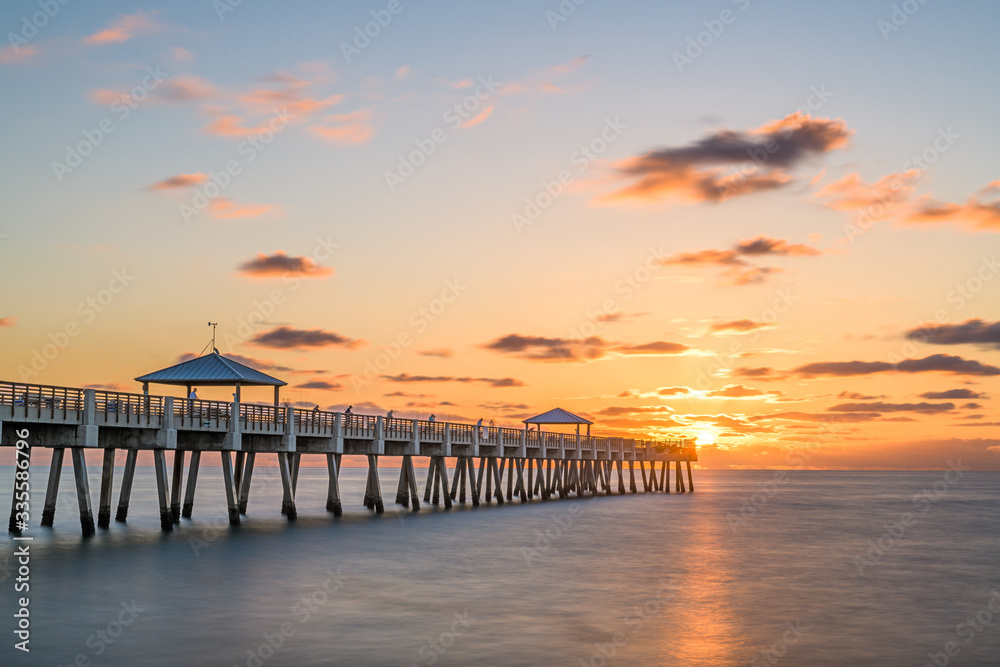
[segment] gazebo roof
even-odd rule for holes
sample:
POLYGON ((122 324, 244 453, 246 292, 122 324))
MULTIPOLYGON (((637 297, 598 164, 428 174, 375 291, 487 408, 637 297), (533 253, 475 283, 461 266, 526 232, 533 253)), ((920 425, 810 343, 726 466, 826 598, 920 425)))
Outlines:
POLYGON ((528 424, 585 424, 590 425, 594 423, 560 408, 556 408, 549 411, 524 420, 523 423, 528 424))
POLYGON ((172 385, 227 386, 238 385, 266 385, 280 387, 288 383, 225 357, 216 351, 213 353, 202 356, 135 378, 136 381, 172 385))

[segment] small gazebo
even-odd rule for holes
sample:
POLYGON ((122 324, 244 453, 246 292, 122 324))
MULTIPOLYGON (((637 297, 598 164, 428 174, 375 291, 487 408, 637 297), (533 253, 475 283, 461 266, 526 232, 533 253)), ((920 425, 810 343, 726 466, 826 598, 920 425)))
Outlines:
POLYGON ((523 423, 530 427, 530 425, 537 425, 540 432, 542 424, 561 425, 576 425, 576 434, 580 436, 580 425, 583 424, 587 425, 586 435, 590 437, 590 426, 594 423, 588 420, 560 408, 556 408, 549 411, 524 420, 523 423))
POLYGON ((234 386, 236 401, 241 401, 241 386, 274 386, 274 405, 279 406, 279 389, 287 383, 222 355, 213 348, 213 352, 133 379, 143 384, 143 394, 149 394, 149 383, 186 387, 185 397, 189 396, 193 387, 206 386, 234 386))

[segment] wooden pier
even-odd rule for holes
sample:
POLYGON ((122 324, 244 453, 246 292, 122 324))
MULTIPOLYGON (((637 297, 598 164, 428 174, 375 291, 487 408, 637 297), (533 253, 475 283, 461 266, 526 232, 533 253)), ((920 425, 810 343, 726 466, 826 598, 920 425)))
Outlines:
MULTIPOLYGON (((694 491, 691 464, 698 456, 691 440, 652 441, 431 421, 391 418, 267 405, 226 402, 8 382, 0 382, 0 446, 16 447, 18 429, 30 430, 30 448, 50 447, 52 454, 41 525, 52 526, 66 449, 71 453, 83 535, 94 534, 95 526, 84 451, 104 450, 96 527, 107 528, 111 521, 115 451, 127 451, 115 521, 126 522, 138 451, 151 450, 154 459, 161 526, 166 531, 192 515, 202 453, 219 453, 230 522, 235 526, 246 512, 257 455, 276 455, 283 491, 281 513, 294 520, 297 514, 295 492, 302 456, 325 456, 329 477, 326 511, 342 515, 339 475, 343 455, 366 455, 369 468, 363 504, 379 514, 384 511, 378 464, 380 457, 401 458, 395 503, 419 511, 420 501, 449 508, 454 503, 504 502, 645 492, 670 492, 670 468, 674 468, 676 492, 694 491), (413 457, 430 459, 421 495, 413 457), (450 481, 446 458, 457 460, 450 481), (172 470, 168 470, 165 452, 174 451, 172 470)), ((13 503, 9 531, 18 532, 13 503)))

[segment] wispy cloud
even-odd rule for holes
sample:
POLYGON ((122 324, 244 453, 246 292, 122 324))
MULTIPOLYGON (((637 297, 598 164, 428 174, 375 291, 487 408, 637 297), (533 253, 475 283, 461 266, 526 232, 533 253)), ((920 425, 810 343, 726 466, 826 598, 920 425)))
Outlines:
POLYGON ((311 278, 320 278, 330 276, 334 272, 332 268, 319 266, 312 258, 303 256, 289 256, 279 249, 272 255, 261 253, 254 258, 243 263, 240 267, 240 272, 251 277, 261 277, 265 278, 291 276, 311 278))
POLYGON ((105 28, 87 37, 83 41, 88 44, 107 44, 125 42, 137 34, 152 32, 163 28, 162 24, 156 21, 151 14, 142 11, 138 11, 132 14, 124 14, 117 17, 105 28))
POLYGON ((332 347, 341 347, 347 349, 354 349, 367 344, 362 340, 350 338, 337 333, 320 329, 305 330, 292 328, 288 326, 282 326, 268 331, 259 333, 248 342, 253 345, 278 349, 298 349, 332 347))
POLYGON ((508 377, 503 378, 477 377, 436 376, 418 375, 410 375, 406 373, 395 375, 382 375, 381 378, 390 382, 403 383, 445 383, 449 382, 466 383, 483 383, 495 388, 520 387, 525 386, 523 382, 514 378, 508 377))
POLYGON ((552 338, 537 336, 525 336, 518 334, 508 334, 482 346, 484 349, 532 361, 549 362, 582 362, 604 358, 610 355, 637 356, 652 356, 675 355, 697 352, 691 346, 665 341, 657 341, 635 344, 626 344, 607 341, 599 337, 591 337, 583 339, 552 338))
POLYGON ((782 271, 782 269, 768 266, 757 266, 748 261, 747 257, 804 257, 821 255, 823 251, 805 244, 791 243, 786 240, 762 236, 740 242, 728 249, 707 249, 698 251, 677 253, 660 261, 664 266, 719 267, 724 270, 719 274, 721 285, 747 285, 763 283, 771 276, 782 271))

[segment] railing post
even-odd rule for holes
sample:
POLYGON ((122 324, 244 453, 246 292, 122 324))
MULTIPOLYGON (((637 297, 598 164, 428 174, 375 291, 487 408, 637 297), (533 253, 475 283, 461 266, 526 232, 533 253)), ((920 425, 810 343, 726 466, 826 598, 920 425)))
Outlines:
POLYGON ((414 419, 411 422, 411 429, 410 452, 412 454, 417 454, 420 441, 418 420, 414 419))
POLYGON ((343 453, 343 435, 344 422, 342 413, 335 413, 333 439, 333 453, 343 453))

